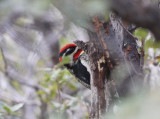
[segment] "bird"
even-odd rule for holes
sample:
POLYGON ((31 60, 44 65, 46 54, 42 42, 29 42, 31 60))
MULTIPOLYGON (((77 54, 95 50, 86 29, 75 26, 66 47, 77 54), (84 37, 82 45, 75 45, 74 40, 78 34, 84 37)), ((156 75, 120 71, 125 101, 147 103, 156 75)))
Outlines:
POLYGON ((61 63, 64 59, 65 61, 65 57, 69 57, 69 62, 63 65, 64 67, 68 69, 71 74, 75 76, 78 81, 87 88, 91 89, 90 88, 90 84, 91 72, 89 64, 89 59, 86 53, 81 49, 79 49, 77 45, 70 43, 72 44, 67 44, 63 47, 60 49, 59 56, 59 60, 61 63))

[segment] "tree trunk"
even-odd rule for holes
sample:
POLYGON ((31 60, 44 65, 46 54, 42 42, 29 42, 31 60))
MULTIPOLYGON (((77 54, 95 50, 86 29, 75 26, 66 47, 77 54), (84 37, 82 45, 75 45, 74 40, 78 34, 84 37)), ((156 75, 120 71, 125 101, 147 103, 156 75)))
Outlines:
POLYGON ((88 34, 90 39, 90 42, 86 44, 79 41, 79 43, 77 40, 76 44, 85 51, 88 55, 90 60, 91 74, 91 88, 92 92, 91 107, 90 119, 102 119, 103 114, 113 110, 112 108, 114 104, 115 101, 120 98, 136 93, 135 89, 139 89, 142 86, 143 82, 141 79, 142 74, 142 70, 140 66, 140 54, 139 54, 137 49, 136 38, 133 37, 131 33, 127 30, 128 27, 125 28, 120 18, 115 15, 116 14, 111 13, 108 22, 104 22, 100 21, 98 17, 92 19, 93 25, 95 29, 91 30, 93 31, 88 30, 88 34), (136 85, 139 84, 138 86, 136 85))

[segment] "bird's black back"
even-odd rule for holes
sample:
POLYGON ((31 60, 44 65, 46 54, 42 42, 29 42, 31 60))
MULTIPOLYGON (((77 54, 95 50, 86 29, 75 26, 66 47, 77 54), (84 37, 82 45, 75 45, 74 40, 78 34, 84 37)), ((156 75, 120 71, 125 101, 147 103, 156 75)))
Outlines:
POLYGON ((69 64, 64 66, 68 67, 66 68, 69 69, 70 72, 75 75, 75 76, 79 81, 80 82, 85 86, 88 88, 90 88, 90 73, 88 72, 86 67, 82 64, 80 59, 79 58, 76 64, 77 65, 70 66, 69 64))

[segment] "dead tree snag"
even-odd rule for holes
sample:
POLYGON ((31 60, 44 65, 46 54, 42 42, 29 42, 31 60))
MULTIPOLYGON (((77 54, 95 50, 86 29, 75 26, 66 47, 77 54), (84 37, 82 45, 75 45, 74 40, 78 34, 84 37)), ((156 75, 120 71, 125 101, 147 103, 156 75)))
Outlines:
POLYGON ((91 72, 92 73, 91 80, 92 99, 91 104, 91 109, 90 118, 93 119, 101 119, 103 114, 107 112, 112 109, 111 103, 112 104, 114 104, 115 100, 119 97, 123 98, 123 97, 128 95, 132 93, 133 89, 137 83, 138 82, 141 86, 142 82, 139 78, 140 75, 142 70, 140 66, 140 55, 137 50, 136 38, 134 38, 130 32, 124 27, 121 21, 121 19, 114 14, 111 14, 110 17, 109 21, 103 22, 98 19, 98 17, 92 19, 93 25, 95 29, 92 31, 88 30, 88 34, 91 42, 85 43, 78 41, 75 43, 87 53, 90 60, 91 72))

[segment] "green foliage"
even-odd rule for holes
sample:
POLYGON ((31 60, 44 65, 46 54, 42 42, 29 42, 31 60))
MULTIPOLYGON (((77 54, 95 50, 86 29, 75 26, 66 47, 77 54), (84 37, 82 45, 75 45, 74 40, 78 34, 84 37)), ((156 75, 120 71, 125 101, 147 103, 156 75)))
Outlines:
MULTIPOLYGON (((55 17, 52 13, 56 11, 52 5, 52 0, 34 0, 30 1, 24 0, 0 0, 0 6, 1 32, 0 44, 4 50, 7 62, 7 70, 11 72, 12 79, 5 74, 5 63, 0 53, 0 70, 3 72, 0 72, 0 81, 4 84, 0 84, 0 88, 3 93, 2 99, 0 103, 0 117, 9 118, 17 118, 23 115, 28 111, 30 112, 30 110, 25 110, 21 107, 26 104, 30 108, 34 109, 31 115, 35 115, 39 117, 42 112, 43 108, 43 103, 46 104, 47 110, 46 109, 47 116, 52 118, 54 118, 50 116, 54 113, 57 117, 57 110, 61 110, 63 112, 59 115, 66 115, 64 117, 68 117, 67 110, 75 111, 77 109, 81 109, 81 105, 83 104, 83 100, 80 99, 84 94, 79 95, 77 90, 79 85, 75 79, 67 70, 62 68, 62 64, 63 65, 69 62, 69 57, 64 57, 63 61, 52 69, 47 67, 51 66, 50 54, 47 52, 50 47, 46 44, 50 41, 47 40, 46 33, 44 36, 43 30, 48 26, 44 23, 53 22, 53 26, 51 31, 55 33, 52 38, 61 36, 62 29, 60 32, 56 29, 57 25, 59 28, 59 23, 55 17), (42 26, 36 26, 38 22, 33 21, 38 19, 41 23, 42 20, 42 26), (15 101, 14 99, 16 95, 16 101, 23 102, 24 100, 24 104, 21 103, 14 105, 15 101), (45 18, 41 19, 38 18, 45 18)), ((61 37, 59 43, 61 47, 68 43, 69 43, 65 37, 61 37)), ((97 9, 104 9, 98 6, 97 5, 97 9)))
MULTIPOLYGON (((135 36, 139 38, 139 40, 137 41, 141 42, 142 45, 142 41, 143 39, 145 43, 144 44, 145 58, 145 62, 149 56, 150 58, 151 53, 150 55, 148 51, 150 47, 152 50, 153 48, 154 54, 157 54, 157 50, 160 50, 160 42, 155 42, 154 38, 152 37, 150 32, 147 30, 142 28, 138 28, 134 33, 135 36), (146 37, 149 36, 148 38, 146 37)), ((160 61, 159 59, 158 61, 160 61)), ((156 58, 156 55, 155 56, 156 58)))
MULTIPOLYGON (((72 75, 67 71, 69 70, 59 68, 55 67, 57 68, 53 68, 51 72, 47 73, 47 71, 44 75, 43 81, 42 79, 40 83, 40 85, 45 89, 43 90, 39 90, 37 93, 40 97, 42 101, 47 103, 50 108, 54 111, 55 115, 56 115, 61 119, 66 118, 66 111, 69 110, 74 110, 78 109, 82 106, 83 102, 83 101, 80 97, 83 95, 77 96, 79 95, 74 95, 74 97, 70 96, 71 95, 64 94, 62 94, 67 96, 66 97, 64 100, 61 96, 61 92, 63 89, 72 91, 72 92, 76 91, 77 87, 76 88, 76 83, 77 83, 72 75)), ((86 119, 88 114, 86 111, 86 119)), ((67 118, 69 118, 68 116, 67 118)), ((85 108, 85 105, 84 106, 85 108)))
POLYGON ((55 99, 58 94, 57 90, 61 90, 63 87, 64 86, 66 85, 69 89, 74 90, 76 90, 76 88, 72 82, 72 79, 73 81, 74 77, 72 77, 68 71, 69 70, 58 68, 54 68, 49 74, 47 73, 44 74, 44 78, 40 83, 40 85, 46 89, 47 89, 47 92, 49 93, 45 94, 47 93, 42 90, 40 90, 36 93, 39 93, 37 94, 43 97, 43 99, 49 103, 50 101, 50 99, 55 99))
POLYGON ((135 36, 139 38, 139 39, 141 42, 143 38, 145 41, 145 51, 149 50, 148 49, 148 48, 152 48, 157 49, 155 48, 160 48, 160 43, 159 42, 155 42, 153 37, 152 36, 148 39, 145 38, 149 35, 149 31, 145 29, 141 28, 137 29, 134 33, 135 36))
POLYGON ((3 116, 9 115, 7 116, 12 115, 19 116, 19 115, 18 111, 25 105, 22 103, 21 103, 11 106, 7 104, 4 102, 0 101, 0 115, 3 116))
POLYGON ((63 66, 64 64, 68 64, 70 60, 70 57, 69 56, 65 56, 65 58, 64 56, 62 62, 57 65, 59 68, 63 66))
POLYGON ((138 28, 140 29, 137 29, 134 33, 135 36, 142 40, 143 39, 145 39, 149 32, 148 31, 148 30, 142 28, 138 28))
MULTIPOLYGON (((48 96, 47 97, 49 96, 50 98, 54 99, 57 94, 57 90, 61 90, 64 85, 65 85, 70 89, 72 90, 76 90, 76 88, 72 82, 72 80, 75 78, 67 71, 69 70, 64 69, 56 68, 52 70, 51 74, 49 74, 45 73, 44 76, 45 76, 43 80, 43 81, 40 82, 40 85, 47 89, 49 92, 48 96)), ((39 96, 40 95, 44 95, 46 93, 43 91, 38 91, 39 96)))
POLYGON ((157 49, 155 48, 160 48, 160 42, 156 42, 151 39, 150 39, 146 41, 145 44, 145 49, 152 48, 157 49))

